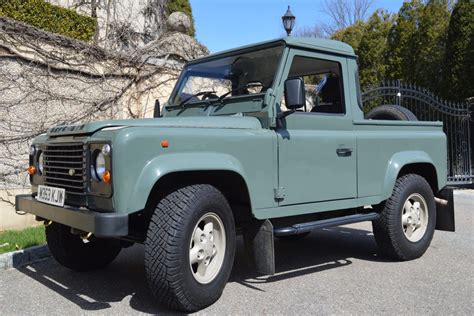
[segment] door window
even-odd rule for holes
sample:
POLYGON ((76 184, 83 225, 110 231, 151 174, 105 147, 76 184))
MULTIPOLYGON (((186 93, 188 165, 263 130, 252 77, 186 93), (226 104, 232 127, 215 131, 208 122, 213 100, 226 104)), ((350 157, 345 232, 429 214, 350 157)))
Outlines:
MULTIPOLYGON (((304 80, 306 93, 306 105, 301 111, 312 113, 345 114, 345 107, 342 86, 342 73, 340 64, 337 62, 307 57, 295 56, 288 75, 288 79, 297 78, 301 78, 304 80)), ((286 110, 283 97, 282 103, 282 111, 286 110)))

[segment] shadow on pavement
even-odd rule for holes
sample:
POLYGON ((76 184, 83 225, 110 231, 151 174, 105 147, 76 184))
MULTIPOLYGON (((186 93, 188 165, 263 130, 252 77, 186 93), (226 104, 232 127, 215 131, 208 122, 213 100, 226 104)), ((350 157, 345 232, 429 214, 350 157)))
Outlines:
POLYGON ((291 278, 319 272, 330 269, 342 267, 352 264, 352 259, 356 259, 370 261, 389 261, 385 259, 378 257, 376 244, 371 231, 356 229, 345 227, 336 227, 314 231, 307 237, 298 241, 283 240, 275 239, 276 274, 273 276, 261 276, 255 272, 245 259, 243 246, 237 248, 236 259, 231 277, 229 282, 236 282, 255 290, 262 291, 257 284, 276 282, 291 278))
MULTIPOLYGON (((147 313, 173 313, 156 303, 148 290, 143 263, 143 246, 136 245, 128 249, 124 249, 116 260, 105 269, 91 272, 81 273, 72 271, 61 266, 52 259, 28 265, 18 270, 67 299, 86 311, 107 309, 111 307, 111 303, 129 300, 131 308, 137 311, 147 313)), ((313 232, 307 237, 299 241, 275 240, 276 264, 276 275, 262 277, 255 273, 245 257, 243 243, 240 237, 237 242, 237 248, 234 266, 229 282, 236 282, 252 290, 261 291, 259 284, 274 282, 327 270, 346 266, 352 263, 351 258, 372 261, 380 261, 376 254, 376 246, 371 232, 367 231, 344 227, 337 227, 313 232)))

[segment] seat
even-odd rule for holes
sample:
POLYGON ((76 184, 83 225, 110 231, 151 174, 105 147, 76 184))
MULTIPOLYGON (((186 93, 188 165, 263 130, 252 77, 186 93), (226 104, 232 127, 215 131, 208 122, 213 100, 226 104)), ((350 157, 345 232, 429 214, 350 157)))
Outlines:
POLYGON ((322 101, 320 104, 312 108, 310 112, 325 113, 344 113, 343 105, 341 99, 341 94, 340 81, 338 77, 329 77, 326 82, 321 91, 320 94, 322 101))

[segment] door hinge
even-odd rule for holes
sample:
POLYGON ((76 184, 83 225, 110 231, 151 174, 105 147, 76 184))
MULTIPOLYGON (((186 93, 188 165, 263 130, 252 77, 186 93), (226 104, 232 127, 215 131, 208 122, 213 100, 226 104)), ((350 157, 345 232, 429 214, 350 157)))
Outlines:
POLYGON ((285 192, 285 188, 283 187, 279 187, 274 189, 274 196, 275 200, 280 201, 284 199, 286 195, 285 192))

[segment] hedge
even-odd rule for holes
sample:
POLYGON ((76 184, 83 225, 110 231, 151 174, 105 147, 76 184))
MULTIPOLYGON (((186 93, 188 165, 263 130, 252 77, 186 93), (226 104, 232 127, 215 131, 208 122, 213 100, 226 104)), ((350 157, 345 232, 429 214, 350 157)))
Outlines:
POLYGON ((75 11, 51 4, 43 0, 10 0, 6 1, 2 0, 0 3, 0 15, 9 18, 32 25, 43 30, 84 41, 90 41, 93 37, 97 28, 97 24, 94 18, 78 14, 75 11))

